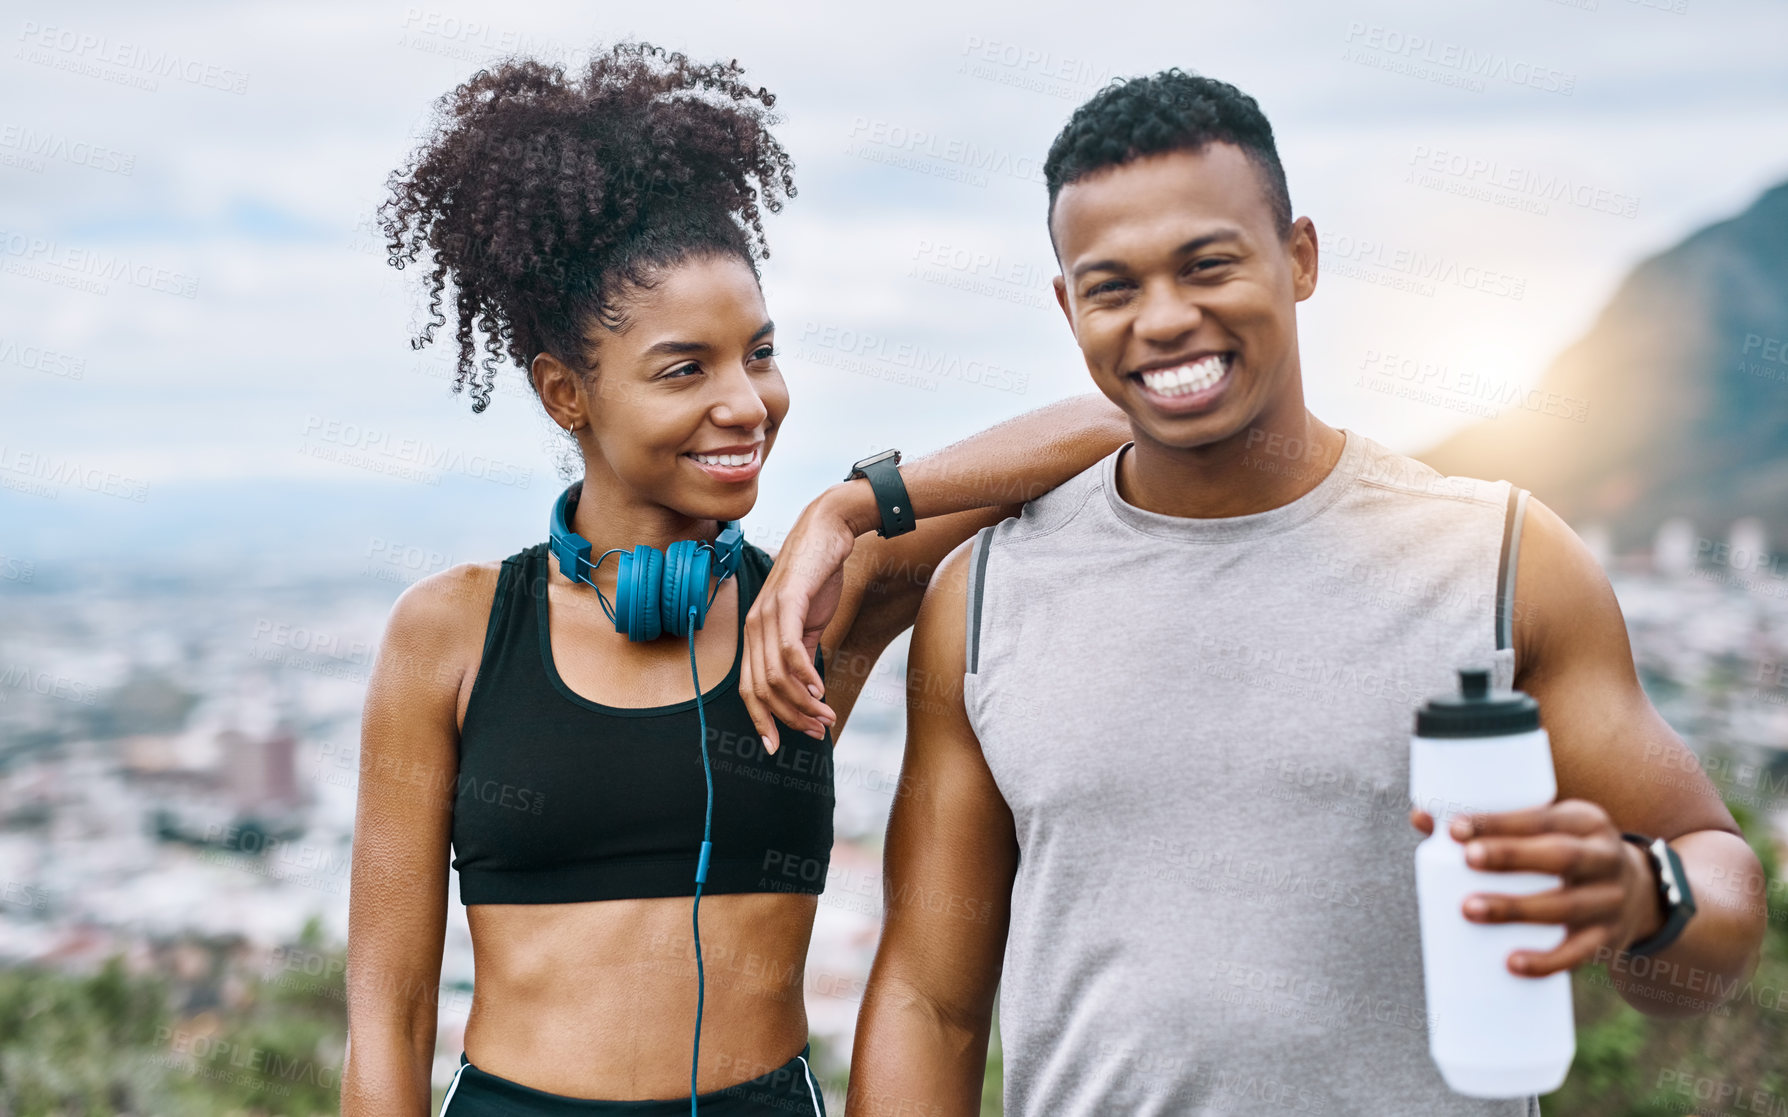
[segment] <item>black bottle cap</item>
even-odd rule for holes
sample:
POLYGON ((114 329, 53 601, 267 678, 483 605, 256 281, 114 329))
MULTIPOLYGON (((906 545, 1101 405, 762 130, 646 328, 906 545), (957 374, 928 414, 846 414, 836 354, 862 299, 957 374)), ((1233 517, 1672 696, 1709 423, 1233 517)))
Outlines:
POLYGON ((1417 711, 1415 729, 1417 736, 1429 738, 1474 738, 1518 734, 1539 728, 1538 705, 1530 696, 1520 691, 1491 691, 1487 669, 1460 669, 1460 692, 1433 696, 1417 711))

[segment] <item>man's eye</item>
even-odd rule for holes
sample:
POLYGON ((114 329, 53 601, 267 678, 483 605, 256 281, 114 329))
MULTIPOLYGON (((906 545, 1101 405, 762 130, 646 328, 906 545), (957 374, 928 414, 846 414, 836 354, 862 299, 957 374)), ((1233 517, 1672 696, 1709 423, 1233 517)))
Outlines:
POLYGON ((1207 270, 1227 265, 1230 261, 1226 258, 1202 258, 1193 262, 1189 270, 1194 271, 1207 270))
POLYGON ((692 362, 690 363, 670 370, 663 375, 662 379, 682 378, 681 374, 686 373, 697 373, 701 371, 701 366, 697 363, 692 362))
POLYGON ((776 356, 778 352, 772 345, 765 345, 753 352, 753 360, 767 360, 776 356))
POLYGON ((1126 281, 1115 279, 1105 281, 1095 285, 1086 292, 1086 297, 1095 297, 1115 291, 1123 286, 1126 281))

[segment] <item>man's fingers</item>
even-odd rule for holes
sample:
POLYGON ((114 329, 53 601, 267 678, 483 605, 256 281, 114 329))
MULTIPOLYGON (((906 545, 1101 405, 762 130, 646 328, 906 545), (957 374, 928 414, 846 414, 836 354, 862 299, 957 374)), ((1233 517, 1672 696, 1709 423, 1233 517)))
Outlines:
POLYGON ((1610 878, 1618 873, 1623 855, 1617 839, 1585 838, 1572 834, 1548 833, 1529 837, 1473 838, 1465 847, 1467 864, 1474 868, 1489 871, 1525 871, 1556 874, 1572 880, 1610 878))
POLYGON ((1520 951, 1512 952, 1507 961, 1509 969, 1520 976, 1541 977, 1557 972, 1571 970, 1587 961, 1601 948, 1609 945, 1610 928, 1608 924, 1598 923, 1581 927, 1571 932, 1559 946, 1547 952, 1520 951))
POLYGON ((1427 812, 1418 808, 1412 808, 1410 818, 1412 825, 1424 834, 1432 834, 1434 823, 1432 816, 1427 812))
POLYGON ((1451 835, 1462 841, 1478 836, 1523 836, 1551 832, 1589 834, 1610 824, 1606 812, 1596 804, 1580 799, 1571 799, 1520 810, 1477 814, 1461 814, 1453 817, 1451 835))
POLYGON ((1524 895, 1483 893, 1468 897, 1462 907, 1466 917, 1473 922, 1488 923, 1519 922, 1579 926, 1594 922, 1609 922, 1619 915, 1624 901, 1624 891, 1617 882, 1599 882, 1594 884, 1573 886, 1524 895))

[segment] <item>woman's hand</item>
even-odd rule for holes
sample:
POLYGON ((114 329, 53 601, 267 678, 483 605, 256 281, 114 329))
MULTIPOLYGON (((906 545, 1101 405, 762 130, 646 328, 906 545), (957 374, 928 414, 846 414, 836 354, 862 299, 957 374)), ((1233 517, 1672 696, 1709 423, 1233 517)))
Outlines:
MULTIPOLYGON (((1516 811, 1454 816, 1449 833, 1465 844, 1467 864, 1479 870, 1547 873, 1561 877, 1560 888, 1524 895, 1478 893, 1465 898, 1465 918, 1478 923, 1528 922, 1566 925, 1567 937, 1550 952, 1514 951, 1507 960, 1511 973, 1535 978, 1574 968, 1596 958, 1599 951, 1617 952, 1655 932, 1663 922, 1655 873, 1644 850, 1625 839, 1602 807, 1585 799, 1568 799, 1539 807, 1516 811)), ((1428 813, 1415 808, 1410 821, 1424 833, 1432 833, 1434 822, 1428 813)))
POLYGON ((815 648, 838 609, 844 584, 844 565, 854 549, 859 531, 852 518, 856 501, 840 498, 840 490, 848 489, 850 497, 860 497, 855 488, 835 486, 805 508, 785 538, 746 619, 740 690, 750 715, 769 752, 774 753, 780 744, 775 719, 821 740, 837 718, 823 699, 824 683, 813 663, 815 648))

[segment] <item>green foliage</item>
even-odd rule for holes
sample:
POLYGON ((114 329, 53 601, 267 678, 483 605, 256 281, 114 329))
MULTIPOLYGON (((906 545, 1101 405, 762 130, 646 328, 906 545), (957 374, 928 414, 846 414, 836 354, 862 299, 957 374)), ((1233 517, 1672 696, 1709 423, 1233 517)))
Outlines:
POLYGON ((1003 1117, 1003 1057, 997 1008, 996 1004, 989 1044, 989 1052, 984 1075, 983 1090, 980 1113, 982 1117, 1003 1117))
POLYGON ((136 979, 127 974, 120 958, 114 957, 91 977, 71 977, 51 971, 23 970, 0 972, 0 1095, 13 1117, 178 1112, 168 1094, 157 1087, 158 1074, 152 1063, 154 1037, 168 1027, 166 987, 157 979, 136 979))
POLYGON ((89 977, 31 968, 0 972, 0 1111, 11 1117, 259 1117, 328 1115, 338 1112, 340 1068, 347 1030, 340 952, 326 948, 315 923, 307 929, 293 956, 318 959, 319 977, 287 970, 256 972, 233 960, 228 944, 185 942, 179 948, 203 950, 209 962, 201 977, 186 979, 131 974, 118 955, 89 977), (186 1017, 173 1006, 209 1002, 210 1007, 186 1017))

